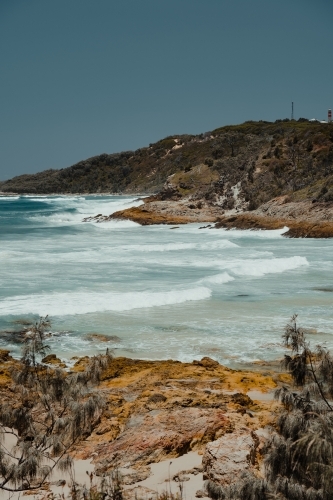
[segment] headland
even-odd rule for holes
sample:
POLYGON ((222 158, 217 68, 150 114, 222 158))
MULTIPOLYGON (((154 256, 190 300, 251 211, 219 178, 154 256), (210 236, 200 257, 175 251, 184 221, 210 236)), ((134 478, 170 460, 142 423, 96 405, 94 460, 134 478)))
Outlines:
MULTIPOLYGON (((132 220, 144 225, 152 224, 217 223, 216 227, 235 228, 269 229, 287 227, 285 235, 291 237, 333 237, 333 126, 329 123, 324 124, 303 119, 297 121, 285 119, 273 122, 251 121, 238 125, 226 126, 199 135, 173 135, 141 149, 113 154, 104 154, 85 160, 65 169, 49 170, 32 175, 23 175, 0 183, 0 190, 4 193, 35 194, 92 194, 147 194, 143 206, 112 214, 113 218, 132 220)), ((91 214, 92 219, 100 221, 108 220, 109 214, 91 214)))

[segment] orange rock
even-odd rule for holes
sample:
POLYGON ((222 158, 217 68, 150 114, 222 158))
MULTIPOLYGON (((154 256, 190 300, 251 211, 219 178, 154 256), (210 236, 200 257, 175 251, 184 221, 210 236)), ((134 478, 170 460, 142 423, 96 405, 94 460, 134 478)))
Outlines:
POLYGON ((226 432, 232 429, 231 423, 224 413, 218 409, 188 408, 184 407, 161 410, 152 410, 144 414, 134 414, 127 423, 125 429, 117 439, 110 443, 103 443, 97 446, 98 460, 101 464, 99 471, 104 472, 116 464, 144 465, 161 460, 167 457, 176 457, 194 449, 198 449, 208 442, 216 439, 218 431, 226 432))

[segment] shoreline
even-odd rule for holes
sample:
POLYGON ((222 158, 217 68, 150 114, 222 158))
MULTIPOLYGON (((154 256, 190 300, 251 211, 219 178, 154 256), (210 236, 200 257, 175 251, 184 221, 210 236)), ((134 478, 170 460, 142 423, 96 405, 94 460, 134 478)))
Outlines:
POLYGON ((93 193, 46 193, 48 194, 42 193, 27 193, 5 192, 0 192, 0 197, 10 197, 14 196, 31 197, 35 196, 40 197, 63 196, 65 197, 70 196, 101 196, 99 197, 107 196, 118 197, 116 196, 123 197, 148 197, 153 196, 149 193, 136 193, 132 194, 108 193, 101 193, 99 192, 93 193))
POLYGON ((194 204, 184 199, 177 201, 145 200, 143 205, 119 211, 107 216, 87 218, 83 221, 96 221, 101 222, 114 219, 123 220, 130 220, 142 225, 164 224, 169 225, 184 224, 193 222, 198 223, 215 224, 213 228, 252 230, 271 230, 286 229, 282 236, 292 238, 333 238, 333 203, 320 203, 315 201, 289 202, 287 196, 272 199, 254 211, 240 211, 230 210, 225 212, 215 206, 209 206, 201 201, 194 204))
POLYGON ((203 199, 193 200, 185 198, 179 199, 161 199, 160 194, 140 193, 57 193, 40 194, 32 193, 14 193, 0 192, 0 198, 16 196, 29 197, 37 196, 46 198, 56 196, 73 197, 88 196, 109 197, 135 197, 144 203, 140 206, 127 208, 108 215, 101 214, 93 215, 83 218, 82 222, 106 222, 112 220, 129 220, 143 226, 148 225, 181 225, 191 223, 200 223, 207 224, 212 228, 251 230, 273 230, 286 229, 282 236, 290 238, 333 238, 333 202, 302 201, 296 202, 290 202, 289 197, 285 195, 273 199, 253 211, 241 210, 222 210, 219 206, 209 204, 203 199))

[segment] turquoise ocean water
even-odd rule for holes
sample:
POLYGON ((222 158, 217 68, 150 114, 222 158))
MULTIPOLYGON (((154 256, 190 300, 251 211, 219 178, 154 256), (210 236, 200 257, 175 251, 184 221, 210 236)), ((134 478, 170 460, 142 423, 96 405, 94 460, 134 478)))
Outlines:
POLYGON ((52 350, 68 361, 72 356, 102 352, 108 344, 88 336, 94 333, 116 336, 109 344, 116 354, 139 358, 191 360, 209 356, 234 367, 240 363, 280 357, 284 351, 280 343, 283 327, 292 313, 298 313, 302 325, 310 329, 309 338, 314 345, 320 342, 333 349, 333 240, 289 239, 282 237, 283 231, 251 231, 200 229, 200 224, 192 224, 173 229, 168 226, 142 227, 130 221, 113 221, 106 223, 83 223, 82 219, 88 215, 105 214, 140 203, 133 198, 105 196, 14 196, 0 198, 0 347, 10 349, 18 356, 20 347, 19 337, 16 333, 25 322, 34 321, 41 315, 50 315, 53 335, 48 339, 52 350))

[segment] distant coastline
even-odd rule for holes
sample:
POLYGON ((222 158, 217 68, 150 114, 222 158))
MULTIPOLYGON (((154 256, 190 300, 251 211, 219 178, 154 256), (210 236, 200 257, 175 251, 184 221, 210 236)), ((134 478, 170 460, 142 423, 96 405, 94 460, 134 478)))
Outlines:
MULTIPOLYGON (((217 223, 217 227, 234 228, 268 229, 288 227, 289 231, 286 235, 292 237, 326 238, 333 236, 333 158, 332 154, 333 124, 301 120, 278 120, 274 123, 249 121, 239 125, 225 126, 203 134, 170 136, 146 147, 137 150, 111 154, 104 154, 84 160, 68 168, 57 170, 49 170, 31 175, 22 175, 0 183, 0 195, 75 196, 132 196, 145 197, 145 206, 113 214, 114 218, 131 220, 143 225, 158 224, 181 224, 190 222, 217 223)), ((104 220, 108 219, 111 214, 103 213, 104 220)))

